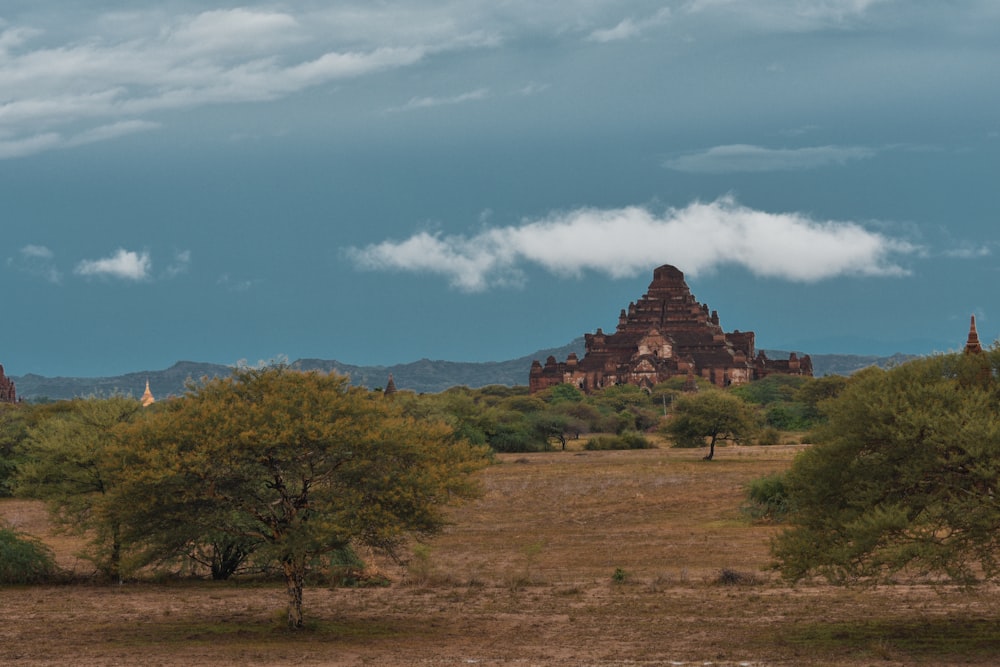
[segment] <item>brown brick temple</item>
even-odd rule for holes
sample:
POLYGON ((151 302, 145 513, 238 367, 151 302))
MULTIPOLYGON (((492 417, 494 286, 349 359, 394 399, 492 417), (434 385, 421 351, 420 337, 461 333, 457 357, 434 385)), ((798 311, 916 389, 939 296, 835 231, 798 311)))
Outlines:
POLYGON ((621 311, 616 333, 606 335, 600 328, 593 334, 585 334, 586 355, 580 360, 573 352, 563 363, 550 356, 543 366, 537 359, 531 366, 529 385, 532 393, 563 383, 571 384, 586 392, 619 383, 649 387, 676 376, 699 376, 721 387, 744 383, 773 374, 784 374, 812 376, 812 362, 808 355, 799 358, 794 352, 785 360, 771 360, 761 351, 755 354, 755 336, 753 332, 724 332, 715 311, 710 312, 707 305, 698 303, 684 280, 683 272, 672 266, 665 265, 655 269, 647 294, 621 311))
POLYGON ((5 376, 3 366, 0 364, 0 403, 15 403, 17 399, 16 396, 15 384, 12 380, 5 376))

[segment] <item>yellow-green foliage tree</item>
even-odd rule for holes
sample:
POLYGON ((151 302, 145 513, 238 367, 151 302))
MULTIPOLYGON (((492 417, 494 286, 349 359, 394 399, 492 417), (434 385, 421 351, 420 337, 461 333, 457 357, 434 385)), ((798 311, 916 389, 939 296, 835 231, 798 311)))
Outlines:
POLYGON ((477 487, 470 473, 486 464, 486 451, 456 438, 445 424, 406 417, 379 393, 351 387, 344 376, 297 372, 280 365, 261 369, 239 369, 231 378, 210 380, 137 422, 125 435, 123 452, 130 474, 119 492, 129 508, 127 537, 136 548, 156 550, 185 530, 192 543, 223 533, 260 543, 256 557, 280 564, 286 583, 289 627, 302 627, 302 588, 311 561, 359 542, 392 554, 408 534, 432 534, 444 524, 443 505, 475 494, 477 487))
POLYGON ((739 397, 728 392, 711 389, 677 398, 673 404, 671 413, 660 430, 679 447, 696 447, 703 446, 708 438, 709 453, 704 457, 707 461, 713 459, 717 442, 721 440, 739 441, 748 438, 754 431, 757 425, 756 419, 752 409, 739 397))
POLYGON ((828 420, 817 432, 821 442, 798 456, 784 480, 789 506, 791 527, 776 539, 773 549, 782 573, 792 580, 816 574, 842 584, 854 580, 883 581, 902 570, 942 574, 960 583, 995 578, 1000 572, 1000 393, 997 383, 998 356, 994 354, 939 356, 911 362, 889 371, 869 369, 853 377, 838 397, 822 404, 828 420))
POLYGON ((120 396, 103 399, 78 399, 63 405, 59 410, 29 429, 24 445, 23 459, 18 465, 15 489, 16 493, 46 500, 53 518, 66 529, 88 536, 88 551, 83 555, 93 561, 104 575, 118 580, 121 576, 126 546, 123 540, 118 506, 114 494, 121 482, 122 460, 115 454, 119 429, 134 420, 142 408, 137 400, 120 396))

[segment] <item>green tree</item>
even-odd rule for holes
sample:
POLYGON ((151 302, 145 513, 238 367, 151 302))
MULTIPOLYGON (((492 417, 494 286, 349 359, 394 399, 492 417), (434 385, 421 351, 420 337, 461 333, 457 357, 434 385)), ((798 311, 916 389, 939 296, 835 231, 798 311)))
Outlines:
POLYGON ((1000 418, 996 378, 997 354, 945 355, 914 361, 888 371, 869 369, 855 376, 837 398, 824 404, 828 420, 818 431, 822 441, 797 457, 784 482, 792 512, 790 528, 775 539, 773 550, 783 575, 794 580, 817 573, 839 583, 855 580, 882 581, 903 569, 942 574, 963 583, 996 577, 1000 567, 1000 418))
POLYGON ((584 394, 577 388, 571 384, 561 383, 543 391, 538 395, 550 404, 569 403, 578 403, 583 400, 584 394))
POLYGON ((18 454, 22 444, 27 438, 28 428, 24 406, 17 404, 0 403, 0 497, 11 495, 18 454))
POLYGON ((89 537, 86 555, 104 575, 114 579, 121 579, 124 548, 121 532, 120 508, 113 499, 113 493, 120 482, 123 461, 114 453, 119 428, 135 419, 142 407, 137 400, 118 396, 104 399, 77 399, 68 403, 68 408, 32 427, 24 444, 25 452, 24 459, 18 466, 16 490, 18 494, 45 499, 55 522, 69 530, 89 537))
POLYGON ((800 386, 795 395, 795 399, 805 406, 805 416, 812 424, 823 420, 822 407, 824 401, 834 398, 840 394, 848 383, 848 378, 840 375, 832 375, 811 379, 800 386))
POLYGON ((42 582, 52 577, 57 572, 52 551, 36 538, 16 531, 12 528, 0 524, 0 584, 24 584, 42 582))
POLYGON ((64 415, 73 410, 73 402, 61 401, 52 403, 38 404, 23 402, 12 404, 0 403, 0 497, 13 495, 18 464, 24 460, 28 449, 28 439, 32 429, 48 419, 64 415))
POLYGON ((564 415, 547 410, 530 416, 529 422, 534 433, 538 439, 548 444, 550 440, 555 440, 561 444, 561 450, 565 451, 567 436, 571 428, 570 419, 564 415))
POLYGON ((684 447, 703 447, 708 438, 709 453, 703 458, 713 460, 716 443, 721 440, 739 441, 748 437, 756 429, 756 420, 753 412, 742 399, 727 392, 716 390, 706 390, 694 394, 681 396, 674 401, 672 412, 661 428, 662 432, 674 442, 675 446, 684 447))
POLYGON ((302 592, 306 573, 313 560, 359 543, 393 554, 408 534, 428 535, 444 525, 443 504, 475 494, 477 486, 468 474, 486 464, 486 450, 455 439, 446 424, 409 418, 379 393, 351 387, 346 377, 293 371, 282 365, 260 369, 238 369, 231 378, 209 380, 183 398, 170 401, 128 430, 122 451, 131 472, 119 494, 128 507, 126 536, 140 548, 153 553, 185 531, 191 543, 203 543, 207 536, 222 534, 261 542, 255 558, 280 564, 286 584, 288 626, 302 627, 302 592))

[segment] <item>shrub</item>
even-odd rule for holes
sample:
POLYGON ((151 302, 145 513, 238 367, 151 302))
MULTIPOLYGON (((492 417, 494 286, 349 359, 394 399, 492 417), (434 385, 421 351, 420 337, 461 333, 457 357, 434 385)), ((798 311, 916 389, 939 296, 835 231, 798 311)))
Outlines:
POLYGON ((545 439, 539 437, 530 427, 527 423, 521 422, 519 423, 505 423, 497 424, 493 430, 487 434, 488 443, 495 452, 530 452, 547 451, 552 448, 545 439))
POLYGON ((713 582, 717 585, 727 586, 754 585, 759 585, 762 580, 756 574, 734 570, 727 568, 722 568, 713 582))
POLYGON ((624 432, 619 437, 626 449, 647 449, 654 448, 653 444, 643 435, 637 432, 624 432))
POLYGON ((653 448, 653 444, 643 435, 633 431, 627 431, 619 435, 601 435, 590 439, 585 445, 585 449, 593 451, 600 450, 646 449, 653 448))
POLYGON ((329 556, 329 577, 331 586, 356 586, 360 583, 365 565, 351 546, 346 546, 332 552, 329 556))
POLYGON ((0 584, 14 584, 37 583, 51 578, 56 572, 54 557, 51 550, 34 537, 22 534, 10 528, 0 527, 0 584))
POLYGON ((760 430, 757 434, 755 440, 757 445, 768 446, 781 444, 781 431, 773 426, 769 426, 760 430))
POLYGON ((765 415, 765 421, 768 425, 779 429, 788 430, 802 430, 810 427, 812 423, 806 415, 807 409, 803 404, 795 403, 778 403, 768 406, 765 415))
POLYGON ((786 481, 784 473, 774 473, 751 481, 746 487, 746 495, 747 501, 741 509, 747 515, 756 520, 781 522, 791 509, 786 487, 786 481))

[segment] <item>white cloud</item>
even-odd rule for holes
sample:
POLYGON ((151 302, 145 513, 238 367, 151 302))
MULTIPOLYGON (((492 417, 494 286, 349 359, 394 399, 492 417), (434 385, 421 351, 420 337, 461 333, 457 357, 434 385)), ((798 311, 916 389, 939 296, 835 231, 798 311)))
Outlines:
MULTIPOLYGON (((433 54, 497 46, 499 36, 480 27, 450 22, 390 40, 370 25, 365 33, 343 34, 331 29, 331 22, 345 17, 344 13, 300 9, 281 12, 257 8, 211 10, 191 15, 170 15, 166 10, 153 8, 138 12, 108 14, 80 29, 81 36, 62 36, 24 25, 0 30, 0 158, 16 158, 56 148, 78 146, 160 126, 144 117, 155 112, 209 105, 273 100, 323 84, 413 65, 433 54)), ((351 11, 367 16, 379 15, 379 10, 355 7, 351 11)), ((419 16, 394 7, 415 20, 419 16)))
POLYGON ((33 154, 56 147, 60 144, 62 138, 56 133, 44 133, 31 136, 21 137, 14 139, 0 139, 0 159, 5 159, 21 157, 33 154))
POLYGON ((530 96, 542 93, 550 89, 551 85, 547 83, 530 82, 518 90, 517 94, 524 96, 530 96))
POLYGON ((841 166, 850 161, 873 158, 878 152, 870 148, 857 146, 823 146, 788 149, 776 149, 744 144, 734 144, 713 147, 704 151, 679 156, 665 161, 663 166, 678 171, 698 173, 758 172, 817 168, 829 165, 841 166))
POLYGON ((94 260, 85 260, 80 262, 75 269, 76 274, 84 276, 103 276, 138 281, 148 279, 152 265, 149 254, 145 252, 140 253, 120 249, 110 257, 94 260))
POLYGON ((534 265, 560 276, 579 276, 585 271, 596 271, 614 278, 632 277, 663 263, 674 264, 694 276, 724 265, 741 265, 758 276, 809 282, 847 275, 866 276, 900 276, 909 274, 894 258, 917 253, 921 249, 910 242, 867 230, 856 222, 818 221, 797 213, 769 213, 744 207, 727 197, 711 203, 695 202, 682 209, 668 209, 660 216, 641 206, 616 209, 580 209, 513 226, 488 229, 472 237, 421 232, 401 241, 387 241, 345 251, 359 268, 374 270, 399 270, 444 275, 454 287, 470 293, 501 285, 516 285, 524 282, 523 266, 534 265))
POLYGON ((165 273, 165 278, 173 278, 187 272, 189 268, 191 260, 191 252, 189 250, 175 252, 173 260, 167 267, 165 273))
POLYGON ((298 21, 289 14, 276 12, 235 8, 227 10, 209 10, 167 28, 165 32, 166 41, 189 54, 212 53, 247 50, 261 51, 301 40, 298 21))
POLYGON ((96 142, 108 140, 138 132, 153 130, 160 127, 160 123, 140 120, 126 120, 89 129, 72 136, 65 140, 64 145, 68 147, 78 146, 96 142))
POLYGON ((822 29, 847 27, 857 22, 865 20, 873 7, 893 2, 893 0, 756 0, 749 2, 742 0, 691 0, 684 5, 687 12, 693 14, 716 14, 750 27, 772 31, 802 32, 822 29))
POLYGON ((55 285, 61 283, 62 275, 55 263, 55 256, 53 251, 44 245, 29 244, 19 249, 19 257, 8 257, 7 265, 23 273, 40 278, 55 285))
MULTIPOLYGON (((918 12, 884 0, 677 0, 673 2, 596 0, 578 3, 466 0, 305 3, 248 2, 199 12, 195 2, 137 3, 106 11, 68 11, 58 2, 39 0, 5 14, 0 27, 0 158, 15 158, 59 147, 71 147, 154 126, 118 125, 166 120, 151 116, 170 110, 187 110, 210 105, 273 101, 315 87, 427 63, 447 68, 447 81, 461 91, 464 72, 450 66, 448 57, 480 49, 510 47, 497 66, 468 59, 461 65, 494 91, 508 89, 511 71, 556 77, 567 71, 555 66, 576 56, 561 49, 572 41, 574 50, 592 48, 575 43, 581 38, 596 44, 647 37, 655 30, 672 53, 684 54, 684 43, 705 43, 733 33, 875 26, 888 35, 912 23, 919 27, 942 16, 942 34, 957 34, 971 24, 984 33, 994 22, 996 2, 980 0, 959 13, 933 9, 924 2, 918 12)), ((414 72, 414 80, 432 81, 438 72, 431 67, 414 72)), ((604 69, 585 57, 579 61, 598 78, 604 69)), ((413 103, 449 103, 449 98, 416 98, 413 103)), ((920 65, 907 62, 907 70, 922 71, 920 65)), ((963 68, 974 80, 977 68, 963 68)), ((795 57, 781 49, 783 62, 795 57)), ((688 74, 699 78, 697 65, 688 74)), ((949 71, 945 62, 934 69, 949 71)), ((376 110, 387 103, 371 102, 376 110)))
POLYGON ((597 29, 589 33, 588 40, 602 43, 630 39, 638 36, 649 29, 663 24, 670 18, 671 12, 669 8, 663 8, 651 16, 641 19, 627 17, 611 28, 597 29))
POLYGON ((222 274, 215 284, 231 292, 244 292, 249 290, 261 281, 252 279, 248 280, 234 279, 228 274, 222 274))
POLYGON ((52 259, 55 255, 49 248, 45 246, 29 244, 20 249, 20 253, 26 258, 45 259, 52 259))
POLYGON ((985 245, 962 244, 961 246, 944 251, 944 256, 956 259, 974 259, 991 256, 992 252, 991 248, 985 245))
POLYGON ((387 112, 399 112, 425 108, 454 105, 469 102, 482 100, 489 97, 489 90, 485 88, 480 88, 475 90, 449 97, 418 97, 412 98, 401 106, 387 109, 387 112))

